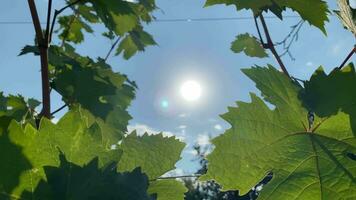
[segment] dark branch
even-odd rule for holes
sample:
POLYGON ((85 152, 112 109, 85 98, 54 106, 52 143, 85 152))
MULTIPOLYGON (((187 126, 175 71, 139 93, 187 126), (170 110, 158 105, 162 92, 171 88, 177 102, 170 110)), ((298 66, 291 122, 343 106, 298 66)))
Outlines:
POLYGON ((114 43, 112 45, 106 56, 104 60, 107 61, 107 60, 111 54, 115 47, 117 45, 121 38, 119 35, 118 37, 114 43))
POLYGON ((47 18, 46 26, 45 41, 48 45, 49 43, 50 26, 51 13, 52 9, 52 0, 49 0, 48 3, 47 18))
MULTIPOLYGON (((38 15, 36 6, 34 0, 28 0, 30 11, 36 34, 36 37, 38 41, 38 45, 40 54, 41 68, 41 72, 42 94, 42 101, 43 105, 42 110, 40 114, 40 117, 44 116, 45 117, 49 119, 50 119, 51 115, 50 114, 51 110, 50 105, 51 107, 50 94, 49 72, 48 69, 48 41, 44 38, 41 27, 38 15)), ((51 8, 51 5, 47 6, 51 8)), ((51 2, 48 3, 51 4, 51 2)))
POLYGON ((269 31, 263 16, 264 15, 260 14, 259 17, 262 24, 267 41, 267 43, 263 46, 266 48, 270 49, 271 52, 274 56, 279 64, 281 69, 285 75, 287 75, 290 79, 290 76, 284 64, 276 50, 274 46, 274 44, 270 36, 269 31))
POLYGON ((353 55, 354 54, 356 53, 356 44, 354 47, 348 55, 344 60, 341 65, 340 65, 338 69, 341 70, 345 65, 348 61, 353 55))
POLYGON ((68 106, 66 105, 68 104, 66 104, 62 106, 56 110, 51 113, 51 117, 52 116, 59 112, 68 106))
POLYGON ((40 23, 39 18, 36 7, 34 0, 28 0, 28 2, 31 14, 32 19, 36 34, 36 37, 39 44, 42 45, 43 43, 44 38, 43 36, 42 29, 40 23))
POLYGON ((258 17, 254 16, 254 20, 255 24, 258 34, 261 44, 263 45, 264 43, 260 29, 257 21, 257 18, 258 17))

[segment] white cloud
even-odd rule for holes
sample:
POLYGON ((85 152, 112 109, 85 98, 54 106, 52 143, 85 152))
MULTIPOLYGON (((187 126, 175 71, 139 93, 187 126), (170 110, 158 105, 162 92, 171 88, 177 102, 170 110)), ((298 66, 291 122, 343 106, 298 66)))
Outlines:
POLYGON ((193 149, 188 150, 184 151, 184 153, 189 154, 195 156, 197 156, 197 151, 193 149))
POLYGON ((162 133, 164 137, 170 137, 175 136, 178 140, 183 141, 185 140, 185 137, 181 135, 177 134, 167 131, 158 131, 153 128, 148 126, 144 124, 138 124, 140 123, 133 125, 129 125, 127 128, 129 133, 136 131, 137 135, 141 136, 145 134, 146 133, 149 135, 156 135, 160 133, 162 133))
POLYGON ((182 129, 186 129, 188 127, 185 125, 181 125, 177 128, 182 129))
POLYGON ((205 146, 211 144, 210 141, 210 139, 208 135, 206 134, 199 134, 196 141, 198 145, 203 146, 205 146))
POLYGON ((332 48, 332 52, 334 55, 338 55, 339 54, 341 50, 341 46, 339 44, 335 44, 332 48))
POLYGON ((186 113, 183 113, 178 115, 180 118, 184 118, 188 116, 186 113))
POLYGON ((314 65, 313 62, 310 61, 306 63, 306 66, 311 67, 314 65))
POLYGON ((138 3, 138 0, 125 0, 123 1, 134 3, 138 3))
POLYGON ((216 124, 214 127, 214 129, 218 130, 218 131, 222 130, 222 126, 220 124, 216 124))

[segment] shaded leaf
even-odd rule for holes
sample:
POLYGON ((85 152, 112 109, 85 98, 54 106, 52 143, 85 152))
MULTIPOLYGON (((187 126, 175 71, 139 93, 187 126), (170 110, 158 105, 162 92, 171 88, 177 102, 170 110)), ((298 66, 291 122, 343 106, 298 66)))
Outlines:
POLYGON ((174 180, 159 180, 151 182, 150 183, 148 191, 148 192, 156 197, 156 200, 180 200, 184 199, 185 195, 184 195, 188 190, 184 185, 184 183, 180 181, 174 180))
POLYGON ((356 84, 356 74, 355 69, 353 64, 348 64, 350 65, 344 67, 342 70, 334 69, 331 73, 327 75, 321 67, 313 74, 310 80, 304 83, 305 91, 299 95, 302 100, 303 100, 304 106, 308 108, 311 111, 322 117, 328 117, 337 114, 340 110, 350 115, 350 118, 354 132, 356 132, 356 88, 354 87, 356 84))
POLYGON ((74 15, 71 15, 67 16, 62 16, 58 18, 58 23, 60 24, 60 28, 61 29, 57 30, 62 32, 58 35, 61 40, 69 41, 75 43, 81 43, 84 39, 83 30, 84 30, 89 33, 92 33, 93 31, 91 27, 80 19, 78 16, 74 15))
MULTIPOLYGON (((112 162, 117 161, 120 157, 120 150, 111 150, 106 148, 105 144, 101 138, 102 132, 93 124, 89 124, 86 118, 81 115, 79 110, 67 113, 56 125, 44 118, 40 123, 39 131, 28 124, 23 128, 17 122, 13 121, 9 126, 7 131, 7 135, 1 137, 7 136, 12 143, 20 148, 23 155, 30 164, 31 168, 21 173, 19 177, 19 184, 10 191, 5 191, 11 195, 18 196, 24 191, 32 192, 41 179, 46 180, 46 176, 43 167, 46 166, 51 166, 55 167, 59 166, 59 157, 60 151, 64 153, 66 157, 69 161, 81 166, 88 164, 94 158, 98 157, 99 166, 105 166, 112 162)), ((13 165, 17 162, 19 158, 0 154, 0 159, 5 163, 9 163, 13 165)))
POLYGON ((75 53, 68 44, 64 50, 54 46, 51 47, 49 56, 50 64, 54 67, 52 87, 62 96, 64 101, 71 107, 75 107, 79 104, 83 108, 89 111, 87 114, 92 115, 97 121, 100 127, 110 129, 105 131, 107 136, 104 139, 109 143, 116 144, 127 129, 126 128, 131 117, 127 111, 128 107, 135 96, 135 85, 132 85, 125 75, 113 72, 111 68, 104 60, 100 59, 96 62, 87 57, 83 57, 75 53))
POLYGON ((61 165, 57 167, 47 166, 49 167, 44 167, 47 178, 47 181, 42 180, 32 193, 25 193, 21 196, 25 199, 30 199, 34 198, 39 199, 46 199, 63 200, 76 199, 81 200, 94 199, 113 200, 111 199, 126 200, 150 200, 150 199, 147 193, 148 181, 147 177, 138 170, 140 169, 136 169, 131 172, 119 173, 111 166, 101 169, 98 166, 98 160, 93 160, 85 166, 79 166, 67 161, 63 155, 61 157, 61 165))
POLYGON ((132 31, 127 35, 123 38, 116 51, 116 55, 123 53, 124 58, 127 59, 131 58, 135 54, 140 51, 144 51, 146 46, 152 45, 156 45, 156 43, 151 35, 146 32, 140 27, 132 31))

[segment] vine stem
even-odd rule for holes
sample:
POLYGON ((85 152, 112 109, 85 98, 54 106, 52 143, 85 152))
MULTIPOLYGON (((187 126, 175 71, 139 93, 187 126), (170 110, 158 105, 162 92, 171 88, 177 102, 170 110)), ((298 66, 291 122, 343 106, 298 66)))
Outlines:
POLYGON ((62 106, 56 110, 51 113, 52 116, 57 113, 61 111, 62 110, 67 107, 67 104, 66 104, 62 106))
MULTIPOLYGON (((42 90, 42 103, 43 107, 40 116, 43 116, 49 119, 51 118, 50 96, 50 85, 49 81, 48 60, 48 40, 46 36, 47 34, 47 30, 45 36, 43 35, 37 10, 34 0, 28 0, 28 3, 31 14, 32 19, 38 43, 38 47, 40 52, 41 70, 42 90)), ((48 15, 50 18, 50 13, 52 0, 49 1, 48 10, 48 15)))
POLYGON ((341 65, 340 65, 338 69, 340 70, 344 67, 347 62, 353 55, 354 54, 356 53, 356 44, 354 47, 348 55, 344 60, 341 65))
MULTIPOLYGON (((274 56, 278 63, 280 67, 284 74, 291 78, 291 77, 286 68, 280 56, 277 52, 274 46, 274 44, 271 38, 267 25, 263 16, 263 14, 260 14, 259 16, 264 32, 266 37, 267 43, 263 44, 263 47, 269 49, 274 56)), ((259 30, 258 25, 258 23, 256 23, 257 30, 259 30)))

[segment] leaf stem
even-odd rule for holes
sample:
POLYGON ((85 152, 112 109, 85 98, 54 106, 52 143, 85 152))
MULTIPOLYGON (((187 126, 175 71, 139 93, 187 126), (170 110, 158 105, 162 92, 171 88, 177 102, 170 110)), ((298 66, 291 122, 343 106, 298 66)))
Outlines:
POLYGON ((340 70, 344 67, 347 62, 353 55, 354 54, 356 53, 356 44, 353 49, 351 51, 347 56, 339 67, 338 69, 340 70))
MULTIPOLYGON (((280 67, 284 74, 291 78, 284 64, 276 50, 274 46, 274 44, 272 40, 266 23, 264 19, 263 14, 260 14, 259 17, 265 34, 267 41, 267 43, 262 45, 266 48, 269 49, 276 59, 280 67)), ((257 25, 258 27, 258 24, 257 25)))
POLYGON ((179 176, 163 177, 159 177, 155 179, 150 180, 150 181, 165 180, 170 179, 185 178, 196 178, 202 176, 202 174, 195 174, 191 175, 185 175, 179 176))
POLYGON ((106 56, 104 60, 107 61, 107 60, 114 49, 116 45, 117 45, 121 38, 120 35, 112 45, 106 56))
POLYGON ((66 104, 62 106, 56 110, 51 113, 51 117, 52 116, 59 112, 68 106, 66 105, 68 104, 66 104))

